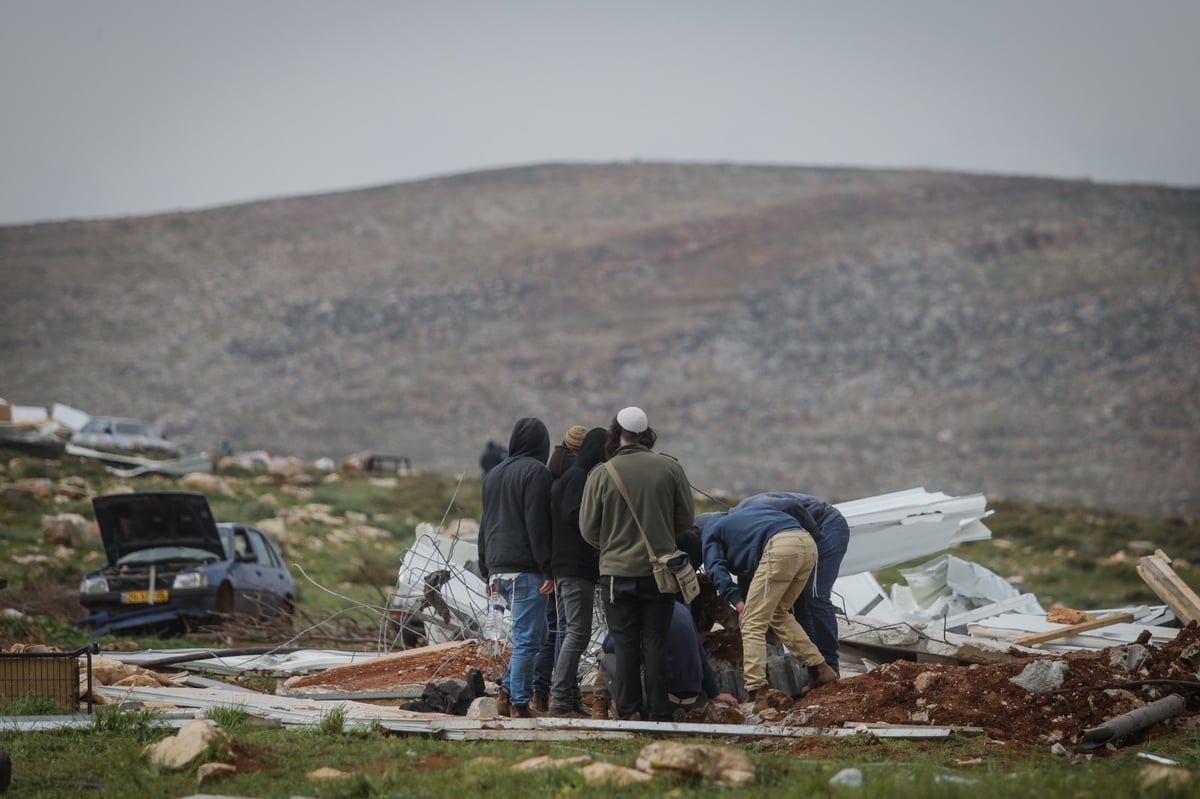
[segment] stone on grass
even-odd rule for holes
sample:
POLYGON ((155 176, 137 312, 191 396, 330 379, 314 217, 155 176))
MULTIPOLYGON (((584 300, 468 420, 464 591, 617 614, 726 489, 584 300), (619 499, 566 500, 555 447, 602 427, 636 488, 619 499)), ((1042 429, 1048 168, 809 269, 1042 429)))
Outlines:
POLYGON ((581 772, 586 782, 590 784, 611 783, 622 785, 645 783, 652 781, 653 776, 646 772, 604 762, 595 762, 584 767, 581 772))
POLYGON ((345 772, 335 768, 329 767, 322 767, 306 773, 307 778, 311 781, 318 781, 339 779, 344 777, 351 776, 351 772, 345 772))
POLYGON ((722 784, 740 785, 754 781, 755 768, 748 755, 739 749, 710 745, 692 745, 666 741, 655 741, 643 747, 636 761, 637 769, 654 773, 666 771, 677 773, 692 773, 722 784))
POLYGON ((176 735, 164 739, 146 747, 151 764, 173 769, 182 769, 188 767, 204 754, 213 742, 221 742, 225 747, 227 756, 231 755, 228 749, 229 735, 201 718, 186 723, 176 735))
POLYGON ((238 771, 235 765, 224 763, 206 763, 199 766, 197 770, 197 785, 200 786, 236 775, 238 771))

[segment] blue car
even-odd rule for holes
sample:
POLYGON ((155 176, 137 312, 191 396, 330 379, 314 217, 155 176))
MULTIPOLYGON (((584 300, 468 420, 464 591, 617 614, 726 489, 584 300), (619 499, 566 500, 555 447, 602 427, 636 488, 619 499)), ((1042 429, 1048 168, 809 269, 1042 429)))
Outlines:
POLYGON ((183 632, 238 615, 273 621, 289 628, 295 605, 295 584, 277 548, 262 531, 244 524, 215 522, 205 495, 180 492, 140 492, 93 497, 92 501, 107 557, 107 566, 81 579, 78 600, 90 613, 76 624, 90 629, 94 635, 135 629, 167 634, 183 632))

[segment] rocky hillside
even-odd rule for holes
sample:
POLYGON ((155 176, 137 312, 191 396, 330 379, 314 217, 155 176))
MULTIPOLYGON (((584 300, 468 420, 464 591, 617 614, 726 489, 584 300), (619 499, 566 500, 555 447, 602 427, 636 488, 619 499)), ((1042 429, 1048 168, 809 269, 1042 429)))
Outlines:
POLYGON ((912 487, 1174 515, 1200 513, 1200 191, 946 173, 664 164, 550 165, 478 173, 367 190, 152 217, 0 228, 4 323, 0 328, 0 395, 20 404, 66 403, 94 412, 143 416, 196 448, 214 449, 224 436, 238 447, 334 457, 362 449, 408 455, 420 469, 474 473, 485 440, 505 440, 516 417, 538 414, 558 437, 570 424, 604 425, 623 404, 642 404, 660 433, 660 448, 680 458, 696 486, 710 492, 788 488, 844 499, 912 487))

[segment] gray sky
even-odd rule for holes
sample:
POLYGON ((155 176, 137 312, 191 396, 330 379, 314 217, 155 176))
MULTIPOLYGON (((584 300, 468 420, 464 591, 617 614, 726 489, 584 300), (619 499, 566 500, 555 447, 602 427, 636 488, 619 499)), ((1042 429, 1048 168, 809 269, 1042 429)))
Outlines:
POLYGON ((664 0, 437 2, 382 0, 0 0, 0 224, 151 213, 369 186, 482 168, 544 162, 653 160, 938 168, 1200 186, 1200 0, 922 0, 739 2, 664 0))

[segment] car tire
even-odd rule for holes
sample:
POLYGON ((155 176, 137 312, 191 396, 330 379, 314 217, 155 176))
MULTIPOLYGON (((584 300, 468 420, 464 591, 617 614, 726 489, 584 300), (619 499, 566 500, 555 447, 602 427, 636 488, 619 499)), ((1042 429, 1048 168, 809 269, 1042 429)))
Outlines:
POLYGON ((295 606, 293 600, 289 598, 284 598, 280 605, 276 621, 279 627, 286 632, 290 632, 294 630, 295 610, 295 606))
POLYGON ((217 593, 216 606, 217 613, 224 615, 232 615, 235 609, 234 592, 231 583, 222 583, 217 593))

